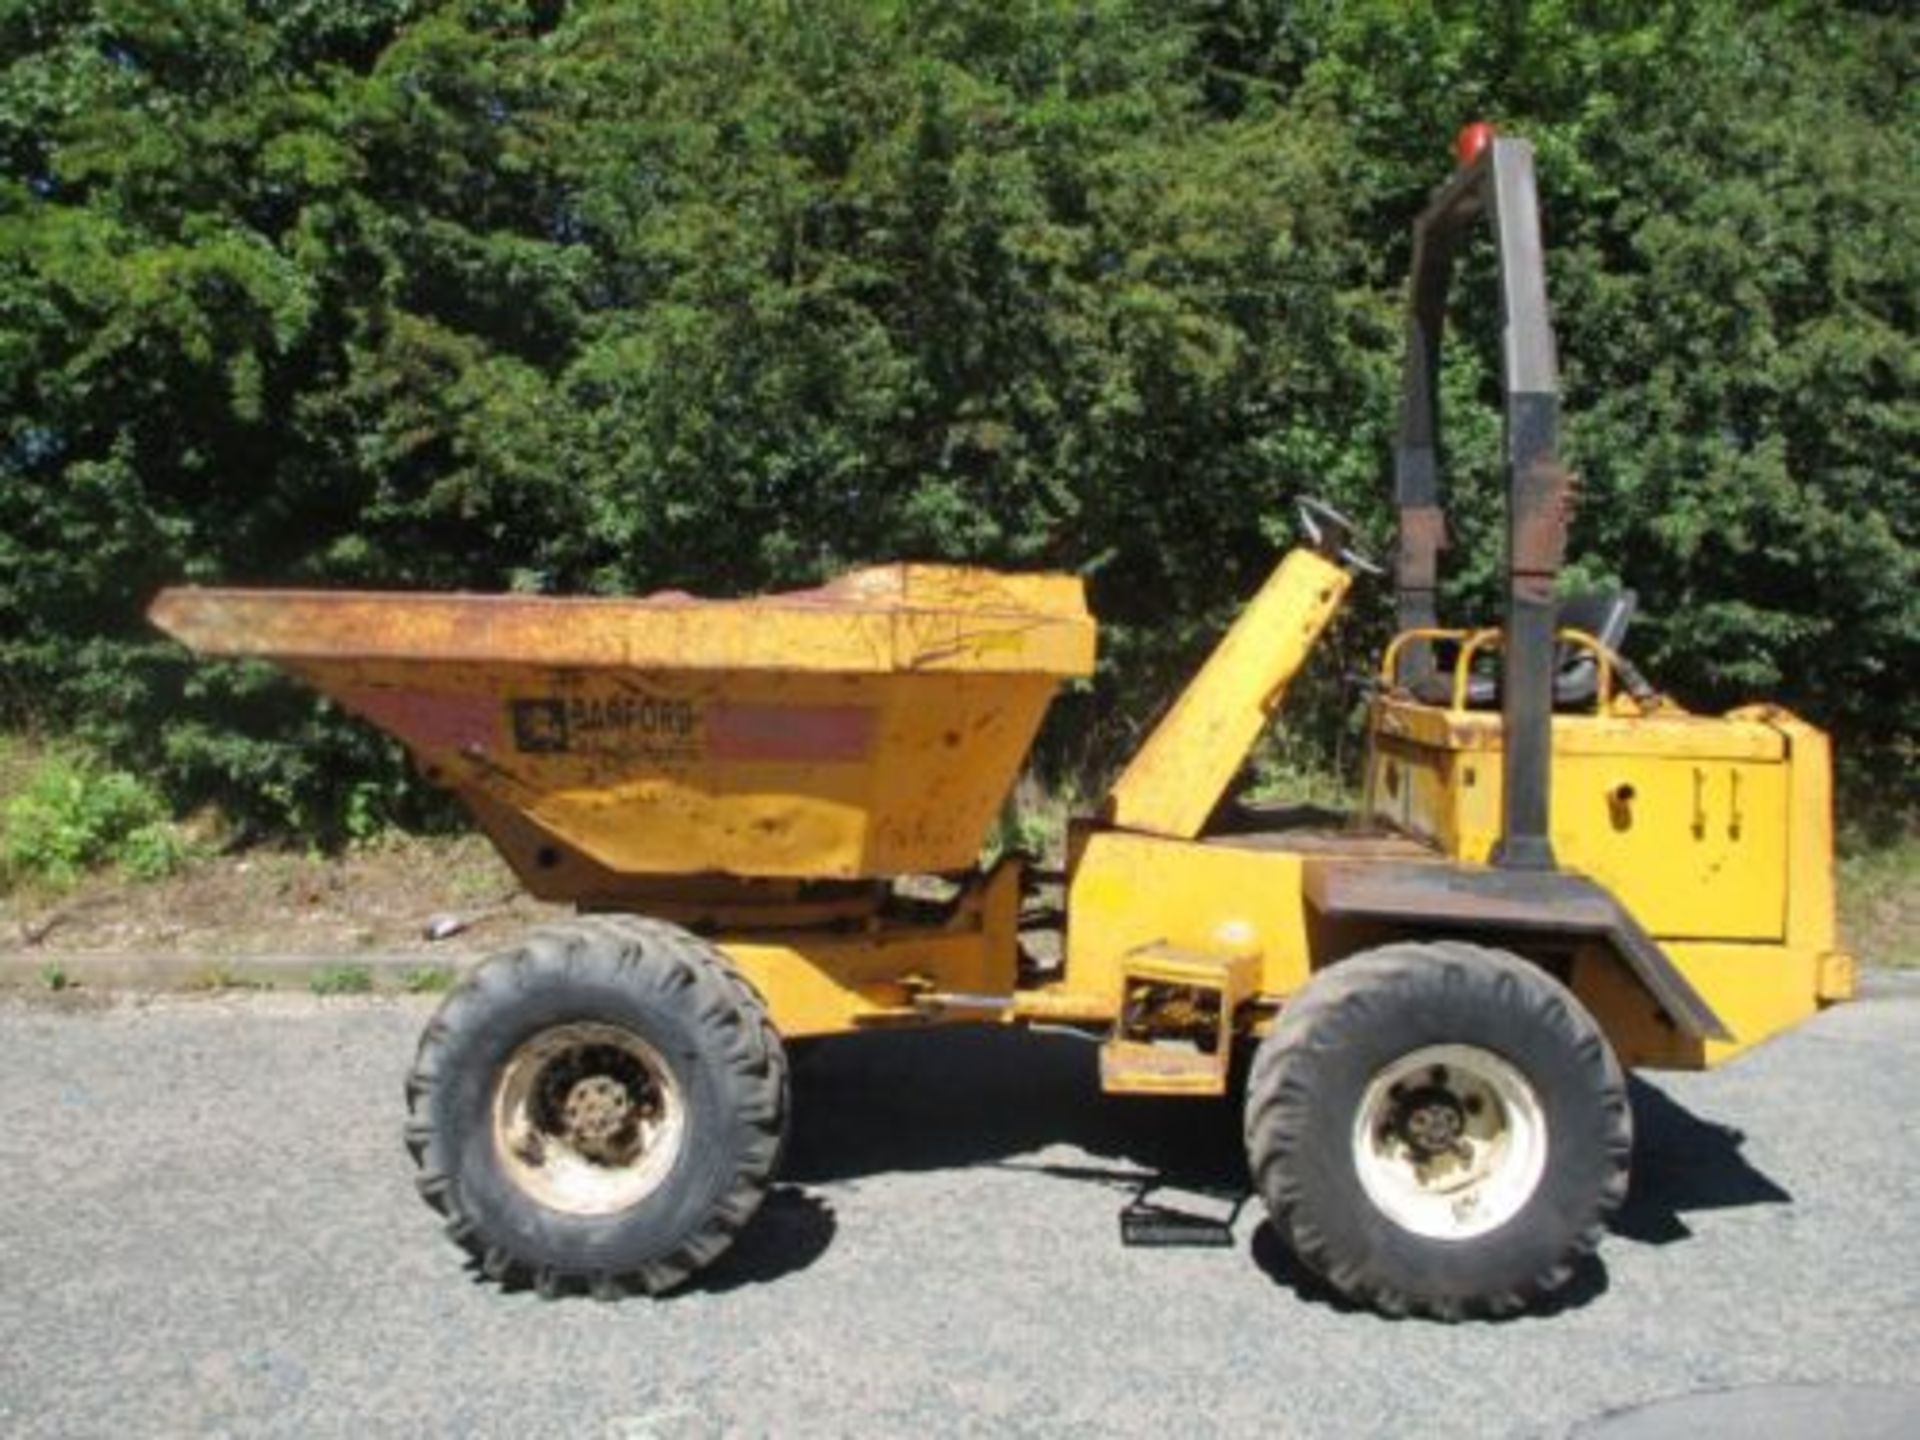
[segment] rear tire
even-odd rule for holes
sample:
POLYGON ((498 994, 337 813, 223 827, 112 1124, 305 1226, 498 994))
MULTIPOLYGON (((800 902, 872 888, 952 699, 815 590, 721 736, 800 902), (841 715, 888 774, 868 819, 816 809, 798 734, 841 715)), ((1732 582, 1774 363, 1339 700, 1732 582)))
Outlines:
POLYGON ((1301 1262, 1345 1296, 1390 1314, 1418 1313, 1441 1319, 1516 1312, 1564 1287, 1626 1193, 1632 1142, 1624 1075, 1598 1027, 1576 997, 1540 969, 1511 954, 1459 942, 1393 944, 1344 960, 1315 976, 1287 1005, 1256 1055, 1246 1095, 1245 1132, 1251 1170, 1279 1235, 1301 1262))
POLYGON ((448 995, 424 1033, 408 1084, 407 1146, 419 1167, 418 1190, 489 1276, 503 1283, 529 1282, 549 1297, 585 1289, 602 1298, 669 1290, 722 1253, 759 1207, 781 1156, 789 1108, 787 1061, 759 997, 717 948, 669 924, 626 916, 591 916, 536 931, 515 949, 488 960, 448 995))

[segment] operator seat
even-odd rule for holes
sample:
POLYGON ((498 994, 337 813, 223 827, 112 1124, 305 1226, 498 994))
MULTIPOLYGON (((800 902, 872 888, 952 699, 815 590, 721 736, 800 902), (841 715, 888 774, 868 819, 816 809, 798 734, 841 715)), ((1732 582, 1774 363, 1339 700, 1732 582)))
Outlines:
MULTIPOLYGON (((1636 608, 1638 595, 1630 589, 1592 591, 1563 599, 1558 608, 1556 629, 1576 629, 1591 635, 1612 651, 1618 652, 1636 608)), ((1555 710, 1572 710, 1593 704, 1598 692, 1598 666, 1591 649, 1563 640, 1556 645, 1553 699, 1555 710)), ((1450 668, 1441 668, 1413 685, 1415 697, 1424 703, 1445 705, 1451 702, 1452 677, 1450 668)), ((1498 675, 1470 675, 1466 695, 1468 708, 1490 709, 1500 704, 1500 684, 1498 675)))
MULTIPOLYGON (((1630 589, 1592 591, 1565 599, 1559 606, 1557 628, 1580 630, 1595 637, 1609 650, 1618 653, 1637 605, 1637 594, 1630 589)), ((1592 704, 1598 695, 1598 664, 1592 649, 1564 641, 1556 645, 1554 698, 1555 708, 1572 708, 1592 704)))

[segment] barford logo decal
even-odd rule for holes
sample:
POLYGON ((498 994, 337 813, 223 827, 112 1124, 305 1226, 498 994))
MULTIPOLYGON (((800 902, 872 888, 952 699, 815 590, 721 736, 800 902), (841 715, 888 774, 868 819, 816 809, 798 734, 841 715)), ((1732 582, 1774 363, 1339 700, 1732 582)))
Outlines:
POLYGON ((692 758, 700 753, 699 708, 691 701, 624 692, 615 695, 523 698, 509 701, 515 747, 524 753, 543 754, 609 752, 640 755, 655 759, 692 758))
POLYGON ((835 705, 778 705, 743 703, 705 703, 629 689, 609 695, 548 695, 508 700, 513 746, 524 755, 615 755, 652 763, 710 760, 732 764, 858 763, 872 751, 877 728, 877 713, 868 707, 835 705))
POLYGON ((516 748, 525 753, 560 753, 570 749, 567 715, 565 702, 558 699, 514 699, 510 704, 514 742, 516 748))

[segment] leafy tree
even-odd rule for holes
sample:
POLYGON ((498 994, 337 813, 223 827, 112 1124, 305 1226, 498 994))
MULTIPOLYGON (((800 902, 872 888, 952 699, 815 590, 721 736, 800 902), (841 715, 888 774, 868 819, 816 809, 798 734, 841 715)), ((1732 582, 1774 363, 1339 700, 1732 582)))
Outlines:
MULTIPOLYGON (((174 580, 717 594, 810 582, 854 562, 905 555, 1081 570, 1108 625, 1101 683, 1061 728, 1114 755, 1288 541, 1295 497, 1326 493, 1383 539, 1408 225, 1460 120, 1484 113, 1538 142, 1576 462, 1586 481, 1577 572, 1634 584, 1648 614, 1637 648, 1684 697, 1707 705, 1769 693, 1837 729, 1847 754, 1910 757, 1914 739, 1914 145, 1911 19, 1861 8, 1700 3, 1308 6, 1253 0, 781 4, 473 0, 14 0, 0 26, 0 706, 82 732, 174 789, 310 835, 422 809, 393 751, 254 666, 193 664, 143 626, 145 599, 174 580)), ((1491 606, 1498 559, 1492 303, 1467 306, 1447 375, 1458 604, 1491 606)), ((1360 665, 1386 620, 1376 596, 1295 713, 1295 742, 1324 751, 1347 708, 1336 673, 1360 665)))

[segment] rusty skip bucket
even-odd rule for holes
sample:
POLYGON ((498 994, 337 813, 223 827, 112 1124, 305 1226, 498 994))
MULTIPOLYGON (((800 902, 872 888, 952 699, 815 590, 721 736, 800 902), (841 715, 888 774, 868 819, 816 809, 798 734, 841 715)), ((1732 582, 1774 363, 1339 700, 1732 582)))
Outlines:
POLYGON ((155 624, 202 655, 265 657, 404 742, 427 778, 456 792, 539 895, 578 899, 623 876, 713 875, 840 880, 971 866, 1061 679, 1091 673, 1096 635, 1078 578, 899 563, 852 572, 817 590, 720 601, 670 593, 635 599, 181 588, 162 591, 148 611, 155 624))

